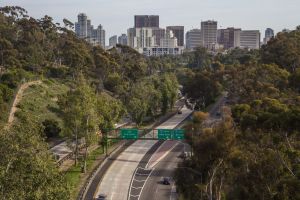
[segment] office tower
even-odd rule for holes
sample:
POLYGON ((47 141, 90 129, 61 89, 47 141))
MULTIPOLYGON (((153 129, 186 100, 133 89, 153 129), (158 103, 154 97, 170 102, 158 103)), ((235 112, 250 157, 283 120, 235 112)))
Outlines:
POLYGON ((83 13, 79 13, 81 14, 78 14, 78 21, 76 25, 77 29, 77 33, 76 31, 78 37, 81 38, 87 38, 88 34, 88 22, 87 15, 83 13))
POLYGON ((166 33, 165 37, 160 39, 160 47, 170 48, 174 48, 178 46, 178 41, 176 37, 174 37, 174 35, 172 31, 171 30, 167 30, 166 33))
POLYGON ((175 34, 173 35, 177 38, 178 44, 176 45, 180 46, 184 46, 184 26, 167 26, 166 29, 168 31, 172 30, 171 31, 175 34))
POLYGON ((105 47, 105 31, 102 26, 101 24, 96 28, 98 29, 93 29, 92 33, 92 37, 90 38, 92 38, 90 42, 94 45, 99 45, 103 47, 104 49, 105 47))
POLYGON ((199 29, 193 29, 189 31, 186 34, 186 48, 190 50, 192 50, 196 48, 197 47, 202 46, 202 41, 201 30, 199 29))
POLYGON ((270 39, 274 37, 274 30, 270 28, 267 28, 265 31, 265 33, 264 44, 268 44, 267 43, 270 39))
POLYGON ((159 16, 157 15, 135 15, 134 18, 134 25, 135 23, 134 27, 136 28, 151 27, 155 27, 159 28, 159 16))
POLYGON ((238 47, 240 46, 240 35, 241 29, 229 28, 225 29, 220 29, 218 30, 217 43, 223 46, 225 48, 223 49, 228 49, 238 47))
POLYGON ((129 28, 128 31, 128 45, 133 48, 134 48, 140 52, 142 52, 142 49, 145 47, 150 47, 155 45, 155 38, 153 35, 153 29, 151 28, 129 28))
POLYGON ((105 29, 104 31, 102 25, 99 25, 95 30, 91 23, 91 20, 88 19, 86 14, 82 13, 81 13, 79 14, 78 15, 78 22, 75 22, 75 32, 77 36, 78 37, 84 39, 93 45, 100 45, 103 47, 105 47, 105 29))
POLYGON ((244 30, 240 32, 240 46, 241 48, 258 49, 260 48, 260 34, 259 30, 244 30))
POLYGON ((118 37, 119 36, 115 35, 109 38, 109 46, 112 46, 110 47, 114 46, 115 47, 117 45, 118 41, 118 37))
POLYGON ((213 21, 209 20, 210 21, 205 21, 201 22, 202 41, 202 46, 210 50, 215 50, 217 42, 217 21, 213 21))
POLYGON ((124 45, 128 45, 127 42, 127 35, 126 34, 122 34, 122 35, 118 37, 118 44, 124 45))
POLYGON ((154 37, 155 37, 155 44, 156 46, 160 46, 160 40, 165 37, 166 30, 162 28, 152 28, 152 32, 154 37))

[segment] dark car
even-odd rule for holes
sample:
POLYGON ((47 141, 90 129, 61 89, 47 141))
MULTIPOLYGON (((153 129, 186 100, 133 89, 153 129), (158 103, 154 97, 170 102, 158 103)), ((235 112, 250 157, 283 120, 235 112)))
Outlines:
POLYGON ((170 177, 163 177, 162 184, 166 185, 170 185, 170 177))
POLYGON ((179 109, 177 113, 179 114, 182 114, 182 111, 180 110, 179 109))
POLYGON ((106 200, 107 195, 103 194, 99 194, 97 198, 95 199, 98 200, 106 200))

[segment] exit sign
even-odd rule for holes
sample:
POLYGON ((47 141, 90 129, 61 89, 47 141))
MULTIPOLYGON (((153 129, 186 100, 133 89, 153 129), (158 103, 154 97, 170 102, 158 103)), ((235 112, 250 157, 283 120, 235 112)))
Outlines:
POLYGON ((138 139, 138 129, 120 129, 120 137, 123 139, 138 139))

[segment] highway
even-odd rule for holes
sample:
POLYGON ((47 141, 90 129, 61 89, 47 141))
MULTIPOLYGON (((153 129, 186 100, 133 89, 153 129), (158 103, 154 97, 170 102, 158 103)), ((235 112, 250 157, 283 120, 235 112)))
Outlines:
MULTIPOLYGON (((149 170, 143 168, 138 168, 140 163, 146 154, 158 141, 150 140, 138 140, 130 146, 117 157, 107 171, 98 186, 94 197, 96 197, 100 194, 105 194, 109 200, 125 200, 129 197, 131 199, 138 199, 140 195, 141 188, 137 188, 137 192, 132 191, 134 188, 132 180, 136 180, 136 182, 145 183, 152 171, 151 169, 149 170), (135 179, 135 175, 140 176, 135 179)), ((177 126, 193 112, 184 106, 182 109, 182 114, 177 114, 172 117, 168 120, 156 128, 158 129, 172 129, 177 126)), ((145 137, 151 137, 151 133, 145 137)))
POLYGON ((145 185, 144 186, 140 197, 139 200, 173 200, 177 199, 177 196, 175 182, 173 178, 174 176, 174 172, 179 162, 181 162, 181 158, 179 158, 180 154, 182 154, 183 148, 184 148, 182 143, 176 142, 176 146, 159 162, 154 167, 152 172, 150 176, 147 180, 145 185), (162 185, 161 181, 163 177, 171 177, 170 185, 162 185))

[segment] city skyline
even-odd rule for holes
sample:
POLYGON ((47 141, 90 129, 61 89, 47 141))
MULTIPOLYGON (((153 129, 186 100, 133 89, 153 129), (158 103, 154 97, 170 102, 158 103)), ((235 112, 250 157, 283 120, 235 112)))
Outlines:
POLYGON ((216 0, 204 0, 200 2, 196 0, 183 1, 179 0, 166 0, 162 2, 157 0, 145 0, 141 1, 135 0, 129 0, 125 1, 117 0, 112 1, 102 0, 91 0, 87 2, 83 2, 78 0, 70 0, 60 1, 54 0, 50 2, 43 0, 37 2, 32 0, 26 0, 26 2, 19 0, 3 0, 0 4, 0 6, 13 5, 17 5, 26 9, 31 17, 40 18, 47 14, 53 18, 55 22, 61 23, 64 17, 75 23, 78 13, 86 13, 95 25, 102 24, 107 33, 106 43, 108 38, 114 35, 120 36, 122 33, 126 33, 127 29, 134 26, 134 15, 160 15, 160 27, 173 26, 180 25, 184 26, 185 32, 194 28, 200 28, 201 21, 210 20, 214 20, 218 21, 218 29, 223 28, 232 27, 246 29, 250 30, 257 29, 263 34, 266 28, 270 28, 274 29, 275 33, 285 28, 290 29, 294 29, 299 23, 300 13, 296 10, 300 6, 300 2, 293 0, 284 1, 280 0, 265 0, 263 3, 258 0, 254 0, 246 2, 242 2, 235 0, 220 1, 216 0))

